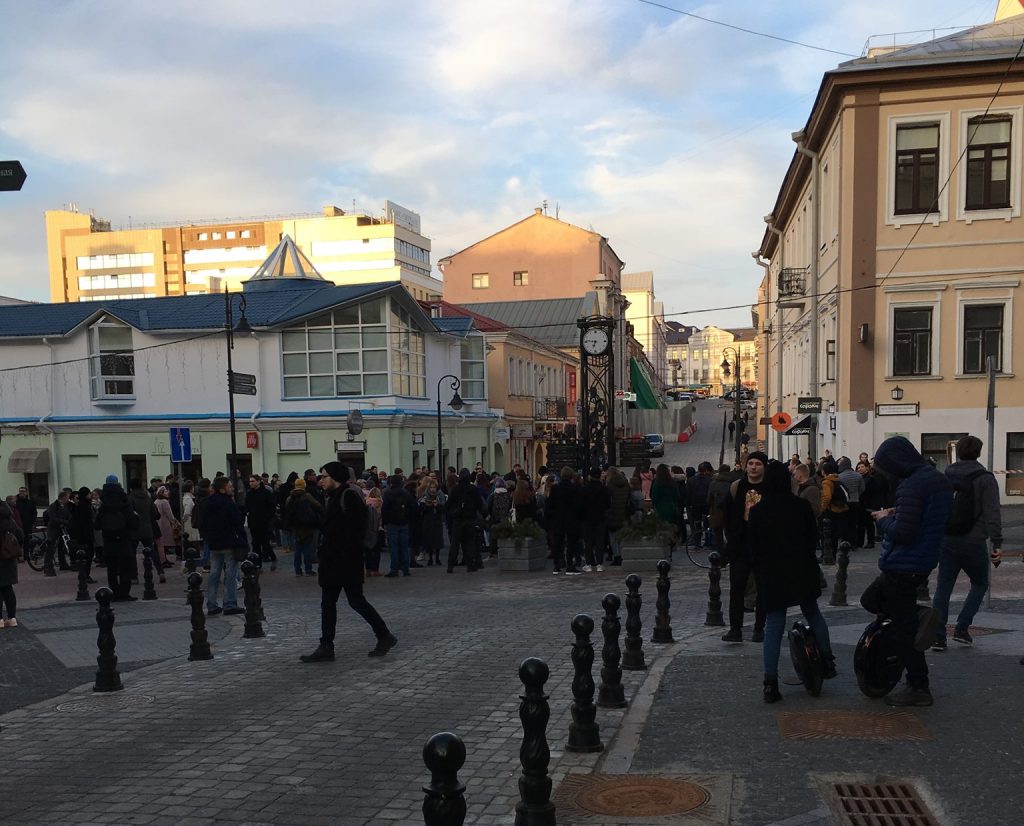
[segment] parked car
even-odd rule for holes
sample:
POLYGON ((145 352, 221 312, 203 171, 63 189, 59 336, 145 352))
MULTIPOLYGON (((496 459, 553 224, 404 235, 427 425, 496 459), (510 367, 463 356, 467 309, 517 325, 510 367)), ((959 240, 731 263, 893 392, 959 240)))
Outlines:
POLYGON ((665 452, 664 437, 660 434, 645 434, 644 439, 647 443, 650 455, 653 457, 663 457, 665 452))
POLYGON ((676 394, 676 400, 686 402, 693 402, 695 399, 695 394, 688 392, 681 392, 676 394))
POLYGON ((709 397, 709 392, 704 389, 699 389, 694 391, 694 396, 697 398, 701 398, 705 399, 709 397))

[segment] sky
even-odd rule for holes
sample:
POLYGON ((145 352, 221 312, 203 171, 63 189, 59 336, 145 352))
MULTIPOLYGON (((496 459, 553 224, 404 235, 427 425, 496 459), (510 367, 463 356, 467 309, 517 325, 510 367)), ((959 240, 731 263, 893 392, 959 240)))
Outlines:
POLYGON ((118 225, 318 212, 327 203, 379 213, 386 198, 419 212, 436 261, 522 218, 546 200, 550 215, 605 235, 630 271, 651 270, 668 318, 692 325, 747 326, 761 272, 752 259, 794 148, 790 135, 804 125, 824 71, 860 54, 871 35, 946 27, 964 28, 993 20, 997 0, 740 0, 712 3, 666 0, 664 6, 847 54, 851 57, 727 29, 636 0, 394 0, 387 4, 331 0, 180 0, 142 3, 125 0, 0 0, 0 160, 20 159, 29 175, 21 193, 0 192, 0 295, 49 300, 43 212, 72 203, 118 225))

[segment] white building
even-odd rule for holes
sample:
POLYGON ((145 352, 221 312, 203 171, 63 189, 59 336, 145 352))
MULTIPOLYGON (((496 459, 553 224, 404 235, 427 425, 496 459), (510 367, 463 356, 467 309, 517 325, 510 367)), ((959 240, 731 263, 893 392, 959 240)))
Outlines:
POLYGON ((662 387, 666 386, 669 382, 666 336, 667 330, 664 318, 664 303, 656 300, 653 271, 622 274, 621 292, 630 305, 626 308, 626 321, 632 325, 634 337, 642 347, 662 387))

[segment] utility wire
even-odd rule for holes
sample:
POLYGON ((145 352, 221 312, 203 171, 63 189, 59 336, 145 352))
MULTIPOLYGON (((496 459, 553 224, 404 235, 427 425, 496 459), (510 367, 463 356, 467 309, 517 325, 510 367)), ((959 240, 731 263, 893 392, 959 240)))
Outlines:
POLYGON ((861 55, 854 54, 806 43, 775 35, 750 29, 710 18, 650 0, 637 0, 637 2, 671 12, 707 23, 751 35, 765 38, 822 52, 853 58, 857 58, 861 55))

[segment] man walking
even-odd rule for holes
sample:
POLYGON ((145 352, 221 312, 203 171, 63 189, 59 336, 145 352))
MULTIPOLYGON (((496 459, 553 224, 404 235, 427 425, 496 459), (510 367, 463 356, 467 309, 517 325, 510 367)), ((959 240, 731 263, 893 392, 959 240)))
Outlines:
POLYGON ((72 514, 69 489, 64 489, 53 503, 47 508, 47 547, 44 559, 44 576, 57 576, 54 566, 54 555, 57 551, 60 570, 69 570, 68 549, 64 542, 64 536, 70 533, 72 514))
POLYGON ((948 616, 950 596, 961 571, 965 571, 972 585, 957 619, 953 637, 954 641, 969 646, 973 644, 969 629, 989 585, 990 567, 987 539, 992 541, 991 563, 997 566, 1001 560, 1002 535, 998 484, 993 474, 984 468, 978 460, 983 444, 976 436, 966 436, 956 443, 957 460, 946 468, 945 473, 954 490, 954 503, 951 515, 946 525, 938 562, 938 579, 932 605, 941 617, 932 651, 946 650, 946 624, 948 616))
POLYGON ((476 526, 484 508, 483 500, 478 490, 472 483, 471 474, 466 467, 459 472, 458 480, 448 497, 447 512, 451 516, 450 543, 447 572, 452 574, 461 547, 464 562, 468 572, 473 572, 482 567, 479 548, 477 544, 476 526))
POLYGON ((861 511, 860 498, 864 490, 865 484, 864 477, 853 468, 850 459, 844 456, 839 459, 837 464, 838 472, 838 480, 846 492, 848 511, 841 521, 842 528, 839 535, 839 541, 848 541, 853 548, 858 548, 858 527, 861 517, 861 511))
POLYGON ((606 516, 611 507, 611 496, 608 488, 601 480, 601 469, 595 466, 590 469, 588 481, 583 485, 580 498, 583 518, 582 528, 585 559, 585 563, 582 570, 588 573, 594 570, 601 572, 607 535, 606 516))
POLYGON ((244 557, 248 549, 241 512, 233 497, 233 487, 227 476, 221 476, 213 480, 212 491, 203 504, 203 526, 210 551, 211 569, 209 576, 207 592, 207 613, 212 616, 222 612, 226 615, 241 614, 245 610, 237 604, 237 575, 239 560, 236 555, 244 557), (216 603, 222 575, 224 582, 224 597, 223 608, 216 603))
MULTIPOLYGON (((768 461, 767 455, 759 450, 748 455, 745 465, 745 476, 733 482, 730 488, 730 500, 726 521, 726 559, 729 565, 729 618, 730 630, 721 638, 727 642, 742 642, 742 632, 745 596, 748 582, 753 576, 751 552, 747 532, 750 511, 762 498, 765 469, 768 461)), ((751 640, 756 643, 764 640, 765 614, 758 599, 756 604, 754 628, 751 640)))
POLYGON ((933 702, 929 684, 929 672, 923 652, 934 639, 938 612, 930 609, 924 623, 920 622, 916 596, 918 587, 924 583, 938 562, 940 544, 953 503, 952 488, 945 476, 929 464, 906 438, 899 436, 886 439, 875 453, 875 469, 895 481, 895 507, 873 513, 881 539, 880 574, 861 596, 861 605, 871 613, 885 615, 891 620, 897 655, 906 672, 907 689, 886 697, 887 703, 894 706, 931 706, 933 702))
POLYGON ((369 652, 369 656, 385 656, 397 643, 397 639, 363 593, 364 561, 363 549, 368 517, 367 507, 358 489, 352 484, 353 476, 350 468, 338 462, 330 462, 321 468, 320 488, 326 495, 326 512, 323 527, 323 540, 318 567, 318 581, 322 591, 322 631, 319 645, 312 654, 300 656, 300 660, 306 663, 333 661, 337 616, 337 603, 341 593, 345 593, 349 605, 369 624, 377 639, 377 645, 369 652))
POLYGON ((100 504, 96 517, 96 523, 103 537, 104 556, 106 561, 108 582, 114 601, 135 601, 130 592, 134 570, 134 549, 137 543, 137 534, 139 518, 128 496, 114 475, 108 475, 100 494, 100 504))

